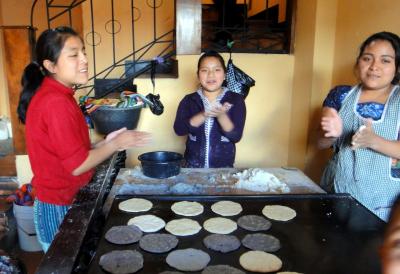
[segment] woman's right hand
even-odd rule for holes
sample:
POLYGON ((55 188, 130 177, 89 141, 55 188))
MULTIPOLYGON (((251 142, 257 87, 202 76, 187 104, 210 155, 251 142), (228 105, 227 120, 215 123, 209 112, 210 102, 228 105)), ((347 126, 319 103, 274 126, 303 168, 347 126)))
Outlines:
POLYGON ((139 131, 133 130, 127 130, 125 128, 118 130, 111 133, 105 138, 107 139, 96 144, 95 148, 91 149, 88 156, 83 163, 72 171, 72 176, 78 176, 88 171, 98 165, 117 151, 122 151, 131 148, 144 146, 150 143, 151 139, 151 134, 146 132, 139 131))
POLYGON ((226 114, 231 108, 233 105, 227 102, 226 102, 222 105, 219 103, 213 104, 211 108, 209 110, 205 111, 205 116, 209 117, 213 117, 217 118, 222 115, 226 114))
POLYGON ((138 131, 134 130, 128 130, 124 129, 126 130, 121 130, 118 134, 109 140, 108 142, 113 143, 118 151, 120 151, 134 147, 141 147, 147 145, 151 142, 151 134, 147 132, 138 131))
POLYGON ((121 133, 127 130, 127 129, 128 128, 124 127, 120 129, 112 132, 107 135, 105 139, 106 142, 108 142, 113 139, 121 133))
POLYGON ((343 128, 343 124, 341 119, 336 109, 328 107, 324 107, 322 113, 321 124, 321 128, 323 132, 323 136, 327 138, 337 138, 341 136, 343 128))

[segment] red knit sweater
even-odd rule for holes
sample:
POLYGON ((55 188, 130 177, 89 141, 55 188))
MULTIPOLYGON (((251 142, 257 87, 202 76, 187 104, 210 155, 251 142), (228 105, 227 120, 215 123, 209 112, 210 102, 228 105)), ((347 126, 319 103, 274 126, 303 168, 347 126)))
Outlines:
POLYGON ((31 101, 28 107, 26 119, 26 140, 27 148, 32 170, 34 175, 32 183, 36 190, 37 198, 43 202, 59 205, 70 205, 74 197, 81 187, 87 184, 93 175, 93 170, 87 172, 79 176, 73 176, 72 171, 82 164, 87 157, 91 146, 87 126, 83 115, 73 96, 74 91, 58 82, 50 77, 46 77, 31 101))

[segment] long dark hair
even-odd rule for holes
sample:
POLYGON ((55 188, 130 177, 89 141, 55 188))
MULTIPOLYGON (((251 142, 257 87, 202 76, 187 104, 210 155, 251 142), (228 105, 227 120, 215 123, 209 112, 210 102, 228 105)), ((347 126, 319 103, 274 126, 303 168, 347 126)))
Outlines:
POLYGON ((57 63, 58 59, 67 39, 72 36, 80 36, 72 28, 66 27, 56 27, 58 28, 45 30, 39 37, 35 47, 35 61, 27 65, 24 70, 21 81, 22 89, 18 106, 17 111, 19 119, 22 123, 26 123, 26 117, 27 109, 31 100, 42 82, 45 76, 49 75, 50 73, 43 65, 44 60, 48 60, 54 63, 57 63))
POLYGON ((392 46, 395 52, 395 75, 391 83, 395 85, 399 83, 400 79, 400 73, 399 69, 400 61, 400 40, 399 36, 391 32, 382 31, 384 32, 379 32, 371 35, 361 44, 358 57, 357 56, 357 61, 356 65, 358 64, 359 60, 363 54, 366 47, 376 40, 380 40, 389 42, 392 46))

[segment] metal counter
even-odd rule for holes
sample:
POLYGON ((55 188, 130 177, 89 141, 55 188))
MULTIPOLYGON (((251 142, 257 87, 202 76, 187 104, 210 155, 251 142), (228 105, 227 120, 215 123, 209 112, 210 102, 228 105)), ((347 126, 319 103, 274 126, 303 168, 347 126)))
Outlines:
POLYGON ((91 258, 83 258, 88 255, 82 248, 87 248, 89 253, 95 247, 97 243, 94 239, 102 230, 104 219, 102 212, 102 208, 104 201, 121 166, 125 164, 126 155, 124 151, 114 155, 108 160, 97 167, 94 175, 89 184, 80 190, 71 208, 67 213, 59 229, 59 233, 55 237, 49 249, 43 258, 38 268, 36 273, 41 274, 48 274, 53 273, 55 274, 84 273, 84 267, 81 266, 80 260, 89 261, 91 258))

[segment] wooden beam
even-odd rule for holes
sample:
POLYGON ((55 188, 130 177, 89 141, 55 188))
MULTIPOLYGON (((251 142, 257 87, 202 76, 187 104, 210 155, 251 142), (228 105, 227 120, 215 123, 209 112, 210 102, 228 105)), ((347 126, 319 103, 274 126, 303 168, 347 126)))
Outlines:
POLYGON ((176 36, 177 54, 201 54, 201 44, 202 22, 201 0, 176 0, 176 36))
POLYGON ((32 58, 33 43, 35 30, 33 28, 26 26, 2 26, 1 28, 3 33, 4 49, 5 52, 4 57, 5 72, 7 81, 9 102, 14 150, 15 154, 26 154, 25 137, 25 126, 19 122, 16 110, 18 105, 21 89, 21 76, 26 65, 31 62, 32 58))
POLYGON ((8 155, 4 157, 0 157, 0 176, 12 177, 17 175, 16 168, 16 159, 15 155, 8 155))

